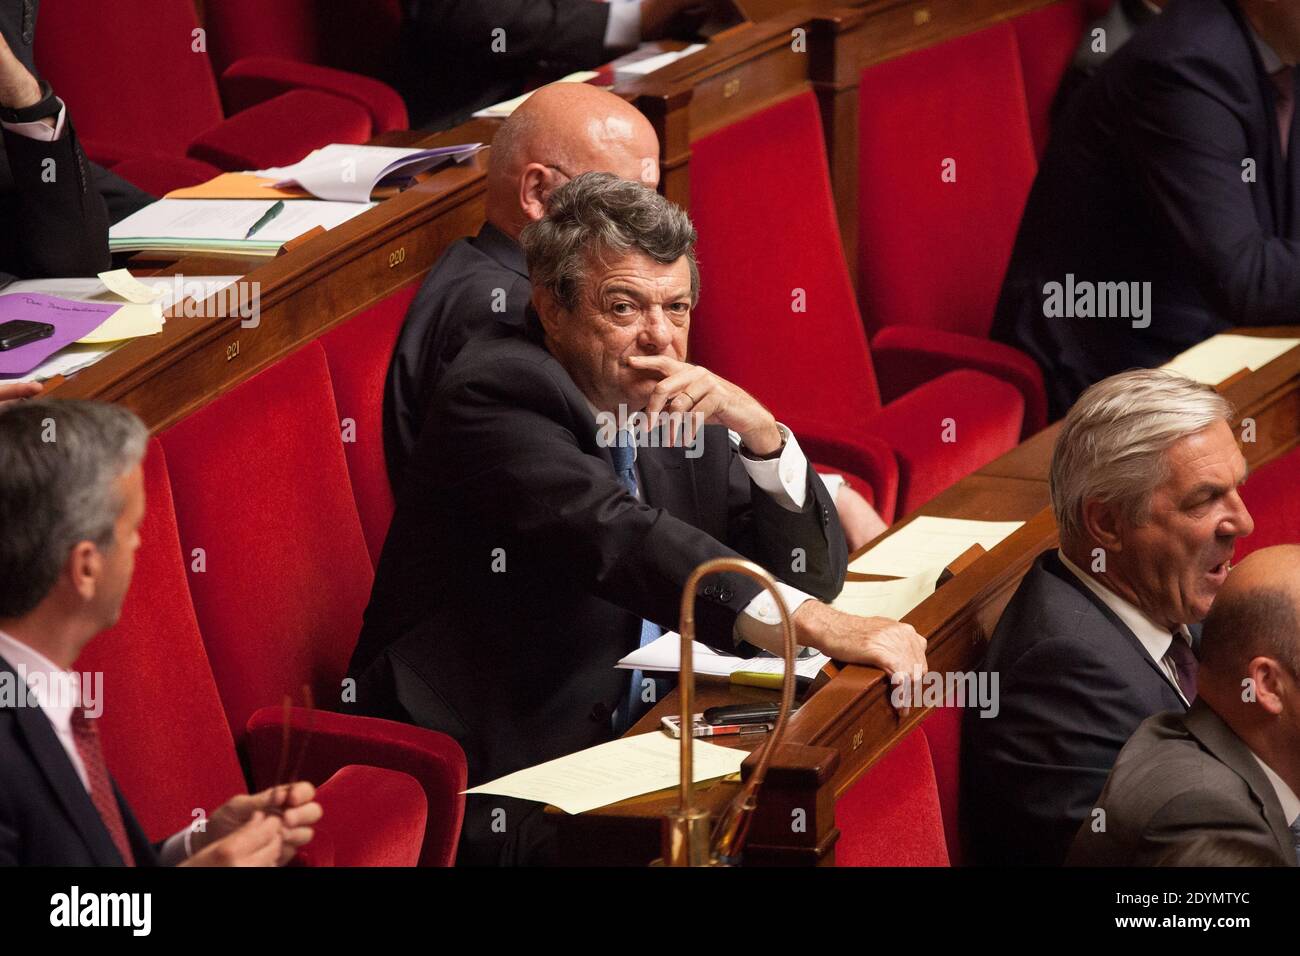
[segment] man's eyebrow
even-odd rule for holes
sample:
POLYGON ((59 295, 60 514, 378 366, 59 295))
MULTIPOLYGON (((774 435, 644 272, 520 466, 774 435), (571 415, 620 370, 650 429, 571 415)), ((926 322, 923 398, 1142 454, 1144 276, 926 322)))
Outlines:
POLYGON ((1188 491, 1184 496, 1184 500, 1193 500, 1198 498, 1207 493, 1216 494, 1224 494, 1230 487, 1218 482, 1201 482, 1188 491))

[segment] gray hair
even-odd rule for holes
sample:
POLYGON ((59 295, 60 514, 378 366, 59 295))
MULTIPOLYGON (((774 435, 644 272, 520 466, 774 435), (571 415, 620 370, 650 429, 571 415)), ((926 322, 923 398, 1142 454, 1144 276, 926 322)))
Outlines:
POLYGON ((1223 420, 1230 422, 1234 413, 1231 404, 1211 387, 1162 369, 1137 369, 1117 374, 1088 387, 1068 413, 1054 447, 1049 484, 1051 499, 1063 543, 1082 541, 1082 507, 1089 498, 1120 504, 1128 520, 1138 525, 1148 519, 1151 497, 1156 488, 1169 478, 1169 467, 1165 452, 1178 441, 1223 420))
POLYGON ((620 256, 636 250, 665 265, 687 256, 690 271, 692 307, 699 299, 699 274, 694 252, 696 232, 685 212, 650 188, 608 173, 592 172, 575 177, 549 195, 545 217, 525 227, 520 236, 533 286, 547 290, 565 311, 575 310, 591 260, 607 255, 620 256))
POLYGON ((106 549, 113 545, 115 525, 125 504, 114 483, 142 462, 149 432, 134 414, 122 407, 101 402, 45 399, 15 402, 0 411, 0 619, 21 617, 37 607, 53 588, 73 547, 84 540, 106 549))

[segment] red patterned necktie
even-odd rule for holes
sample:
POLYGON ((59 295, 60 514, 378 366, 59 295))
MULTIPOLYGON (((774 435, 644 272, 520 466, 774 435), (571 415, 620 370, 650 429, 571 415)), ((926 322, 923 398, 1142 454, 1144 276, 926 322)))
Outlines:
POLYGON ((1276 107, 1282 153, 1285 159, 1288 153, 1289 138, 1295 106, 1293 79, 1294 67, 1286 66, 1269 75, 1278 92, 1276 107))
POLYGON ((86 770, 89 781, 91 799, 113 842, 127 866, 135 866, 135 861, 104 758, 96 721, 88 719, 79 707, 72 711, 70 722, 75 744, 86 770))

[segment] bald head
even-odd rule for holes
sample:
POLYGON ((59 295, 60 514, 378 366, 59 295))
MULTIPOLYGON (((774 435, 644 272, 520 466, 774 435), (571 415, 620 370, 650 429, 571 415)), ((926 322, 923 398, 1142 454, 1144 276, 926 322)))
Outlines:
POLYGON ((1221 693, 1233 698, 1239 696, 1243 680, 1249 678, 1258 683, 1256 671, 1262 658, 1273 661, 1289 676, 1292 683, 1300 676, 1300 545, 1283 545, 1255 551, 1232 570, 1221 589, 1205 622, 1200 648, 1200 673, 1198 683, 1214 704, 1221 693))
POLYGON ((587 172, 606 172, 655 188, 658 183, 659 141, 649 121, 627 102, 606 90, 584 83, 553 83, 534 92, 497 131, 489 154, 486 219, 515 239, 525 225, 542 217, 549 193, 572 178, 587 172))

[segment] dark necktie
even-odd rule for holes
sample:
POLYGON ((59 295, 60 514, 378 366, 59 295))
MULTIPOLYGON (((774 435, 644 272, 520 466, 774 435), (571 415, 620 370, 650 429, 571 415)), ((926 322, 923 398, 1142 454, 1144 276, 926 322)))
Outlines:
POLYGON ((1293 79, 1294 67, 1286 66, 1269 75, 1277 90, 1276 112, 1279 129, 1282 154, 1285 159, 1288 153, 1289 139, 1295 105, 1293 79))
POLYGON ((1300 816, 1291 823, 1290 827, 1296 851, 1298 865, 1300 865, 1300 816))
POLYGON ((117 803, 103 754, 97 723, 87 718, 81 709, 74 709, 70 722, 75 744, 86 770, 89 781, 91 800, 127 867, 136 865, 119 807, 117 803))
POLYGON ((1180 629, 1173 632, 1171 644, 1165 656, 1173 664, 1178 684, 1189 704, 1195 701, 1197 694, 1196 682, 1198 663, 1189 644, 1185 639, 1180 629))
MULTIPOLYGON (((650 707, 642 699, 643 673, 638 669, 632 671, 628 695, 613 715, 614 732, 620 735, 633 725, 650 707)), ((634 465, 634 436, 626 431, 619 435, 619 442, 610 448, 617 477, 631 495, 638 497, 638 487, 634 465)), ((642 620, 639 646, 643 648, 663 635, 663 629, 649 620, 642 620)), ((654 678, 656 702, 671 691, 675 683, 670 677, 654 678)))

